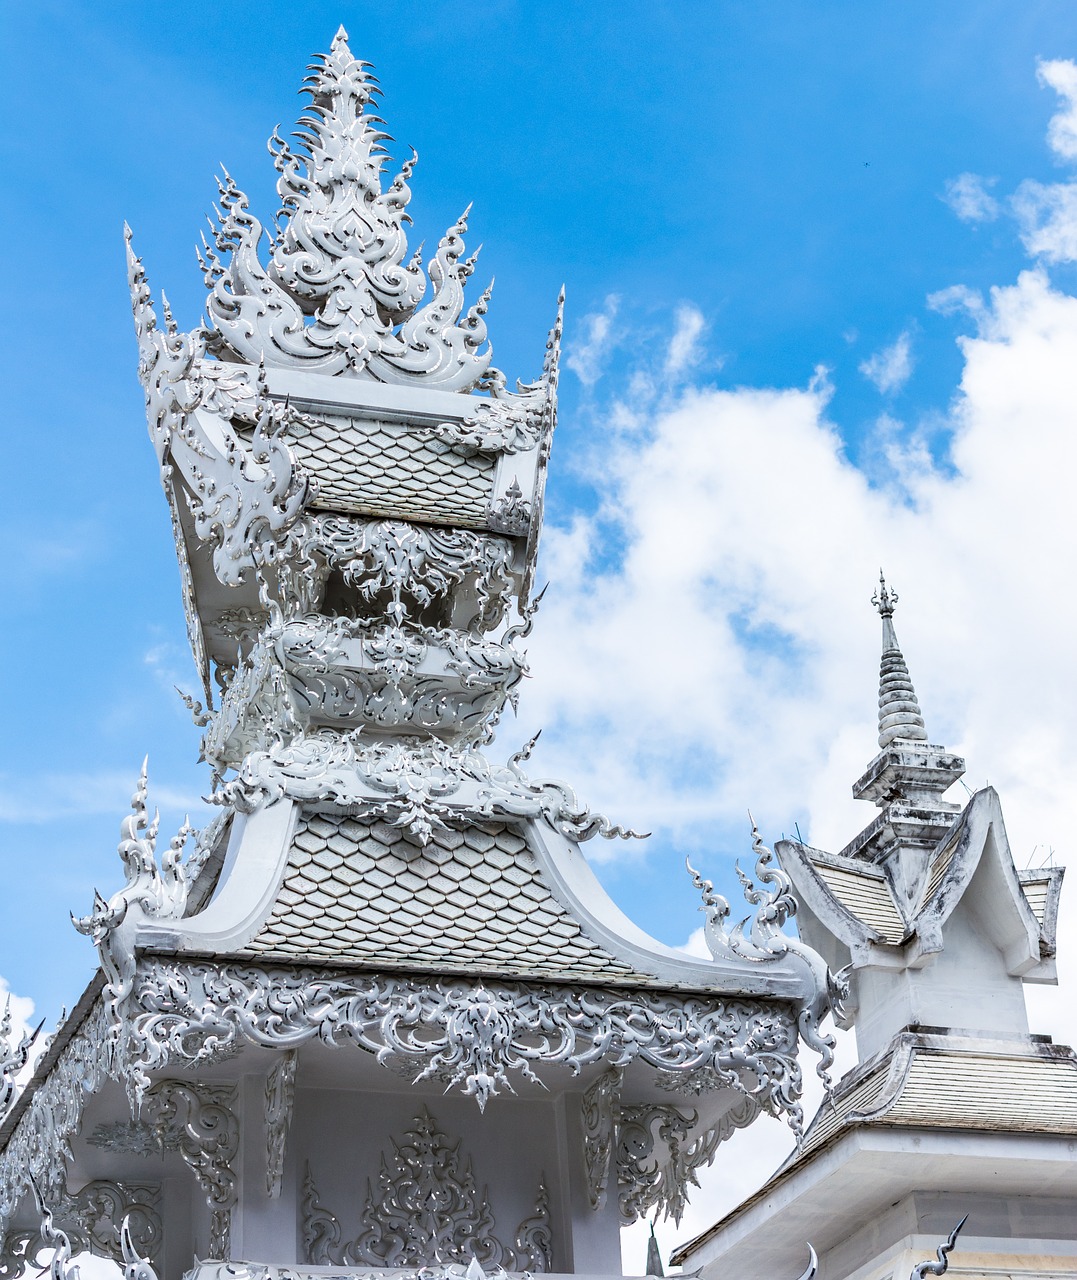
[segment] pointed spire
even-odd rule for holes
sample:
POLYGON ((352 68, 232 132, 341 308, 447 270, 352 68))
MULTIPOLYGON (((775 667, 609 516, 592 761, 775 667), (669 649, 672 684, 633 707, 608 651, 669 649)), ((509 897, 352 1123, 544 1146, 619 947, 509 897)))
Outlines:
POLYGON ((650 1222, 650 1234, 647 1247, 646 1276, 663 1277, 664 1272, 659 1245, 655 1235, 655 1221, 650 1222))
POLYGON ((879 723, 878 745, 884 749, 897 739, 927 742, 928 735, 908 669, 897 640, 892 618, 898 599, 896 591, 888 590, 882 570, 880 570, 880 587, 871 600, 882 618, 882 653, 880 666, 879 723))

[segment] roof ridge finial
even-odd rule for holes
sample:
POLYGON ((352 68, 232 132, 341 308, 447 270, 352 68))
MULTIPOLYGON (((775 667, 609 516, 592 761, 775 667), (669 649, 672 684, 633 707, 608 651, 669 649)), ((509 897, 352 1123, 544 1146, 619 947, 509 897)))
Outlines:
POLYGON ((880 567, 879 582, 879 587, 872 597, 871 602, 875 606, 881 617, 891 617, 899 599, 898 593, 887 588, 883 570, 880 567))
POLYGON ((883 572, 880 568, 879 587, 871 599, 882 620, 882 656, 880 666, 880 680, 878 722, 879 728, 878 744, 884 750, 896 739, 928 741, 928 734, 906 663, 898 643, 892 620, 893 613, 899 598, 896 591, 887 588, 883 572))

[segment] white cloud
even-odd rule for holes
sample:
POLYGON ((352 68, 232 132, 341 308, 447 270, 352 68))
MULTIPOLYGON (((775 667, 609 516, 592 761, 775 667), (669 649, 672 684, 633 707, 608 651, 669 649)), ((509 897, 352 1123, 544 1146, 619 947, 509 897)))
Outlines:
POLYGON ((960 220, 973 223, 993 220, 998 217, 1000 210, 999 202, 986 189, 997 182, 996 178, 985 179, 978 175, 967 172, 945 182, 943 199, 960 220))
MULTIPOLYGON (((1028 179, 1019 185, 1011 201, 1013 213, 1018 222, 1023 243, 1029 253, 1049 263, 1077 262, 1077 181, 1046 184, 1028 179)), ((1037 71, 1041 84, 1054 89, 1062 100, 1062 107, 1049 119, 1047 142, 1058 159, 1064 162, 1077 161, 1077 64, 1069 60, 1039 62, 1037 71)))
POLYGON ((914 363, 909 332, 904 330, 893 343, 875 353, 859 365, 860 372, 874 384, 882 394, 891 394, 897 392, 906 384, 912 372, 914 363))
POLYGON ((583 341, 569 344, 565 362, 587 387, 591 387, 602 375, 605 363, 615 343, 614 322, 619 306, 619 296, 611 294, 605 300, 602 311, 584 316, 582 322, 585 336, 583 341))
POLYGON ((943 315, 952 315, 963 311, 977 321, 985 315, 985 304, 981 293, 964 285, 957 284, 934 292, 928 295, 926 300, 929 308, 943 315))
POLYGON ((1077 182, 1042 184, 1030 179, 1020 184, 1012 199, 1012 206, 1021 230, 1021 237, 1027 252, 1050 263, 1057 263, 1077 261, 1077 182))
MULTIPOLYGON (((1077 540, 1070 488, 1077 461, 1077 300, 1053 287, 1041 271, 1028 271, 984 302, 975 335, 960 340, 965 368, 947 419, 949 466, 937 469, 924 451, 902 464, 901 490, 875 483, 850 461, 828 413, 826 388, 761 390, 690 387, 655 398, 630 434, 599 422, 597 447, 604 459, 604 506, 597 515, 547 530, 543 567, 554 583, 530 643, 533 671, 518 733, 546 725, 531 772, 569 777, 587 802, 655 836, 644 846, 590 845, 589 857, 664 857, 675 844, 715 880, 749 850, 744 810, 751 807, 770 843, 799 822, 806 840, 838 849, 873 816, 848 790, 874 752, 879 620, 868 603, 880 562, 903 596, 896 621, 932 737, 966 756, 971 788, 990 782, 999 788, 1018 865, 1039 845, 1067 854, 1071 826, 1070 785, 1077 768, 1077 688, 1069 677, 1077 598, 1064 587, 1077 576, 1077 540)), ((681 1228, 659 1225, 663 1249, 703 1227, 771 1172, 790 1145, 786 1131, 761 1123, 721 1154, 681 1228)), ((1077 893, 1068 885, 1060 930, 1061 989, 1026 988, 1033 1028, 1070 1042, 1077 1032, 1077 893)), ((640 1266, 644 1242, 628 1234, 627 1263, 640 1266)))
POLYGON ((1072 60, 1050 60, 1037 63, 1037 75, 1041 84, 1055 90, 1062 100, 1062 106, 1051 119, 1048 126, 1048 143, 1059 158, 1065 160, 1077 160, 1077 64, 1072 60))
POLYGON ((698 308, 687 303, 677 308, 675 315, 675 328, 668 346, 665 364, 665 372, 668 379, 675 379, 685 373, 698 363, 701 353, 699 341, 706 328, 704 316, 698 308))

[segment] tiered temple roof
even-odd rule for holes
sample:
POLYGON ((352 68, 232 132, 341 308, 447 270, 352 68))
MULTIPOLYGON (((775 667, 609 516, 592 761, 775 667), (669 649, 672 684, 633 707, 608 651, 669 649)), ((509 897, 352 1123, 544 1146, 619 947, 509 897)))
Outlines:
POLYGON ((119 1257, 118 1214, 135 1213, 134 1243, 172 1278, 201 1259, 255 1258, 267 1265, 390 1268, 479 1263, 519 1270, 619 1271, 618 1223, 661 1210, 679 1217, 696 1169, 763 1108, 800 1125, 800 1041, 830 1062, 832 1041, 819 1029, 831 996, 825 964, 781 928, 795 908, 786 877, 756 834, 755 919, 748 930, 727 928, 729 908, 702 879, 711 959, 698 960, 647 937, 616 910, 586 865, 581 842, 633 835, 588 810, 564 784, 527 777, 528 745, 500 765, 486 753, 504 708, 514 706, 539 597, 532 592, 545 480, 556 417, 561 303, 537 379, 511 388, 492 364, 486 329, 489 288, 468 305, 464 293, 477 261, 464 248, 467 212, 445 233, 427 266, 406 244, 413 155, 385 186, 386 133, 373 108, 378 86, 341 31, 305 81, 310 101, 294 145, 273 137, 281 210, 268 236, 230 176, 220 179, 217 221, 200 254, 209 297, 206 322, 182 333, 163 296, 156 303, 128 232, 129 275, 148 420, 174 529, 187 627, 203 693, 188 699, 212 774, 212 818, 196 833, 186 826, 160 851, 144 770, 119 848, 127 883, 75 924, 97 944, 102 969, 0 1126, 0 1210, 10 1259, 39 1237, 29 1177, 80 1240, 119 1257), (417 1181, 446 1210, 434 1219, 410 1197, 417 1181), (83 1198, 101 1210, 90 1231, 83 1198))
POLYGON ((841 1019, 855 1027, 860 1061, 827 1096, 797 1147, 759 1191, 674 1254, 673 1261, 701 1271, 705 1280, 754 1268, 783 1274, 794 1266, 806 1233, 819 1250, 824 1277, 902 1275, 903 1260, 948 1222, 968 1214, 961 1265, 965 1274, 1047 1277, 1077 1270, 1077 1177, 1072 1154, 1077 1128, 1077 1055, 1043 1035, 1029 1035, 1022 983, 1055 981, 1056 921, 1063 868, 1016 871, 997 794, 990 786, 972 795, 963 808, 941 797, 964 772, 964 762, 941 746, 931 744, 892 621, 897 597, 882 583, 874 601, 884 624, 879 703, 879 753, 853 787, 854 796, 874 801, 880 813, 838 856, 786 839, 775 848, 798 893, 800 935, 849 981, 841 1019))

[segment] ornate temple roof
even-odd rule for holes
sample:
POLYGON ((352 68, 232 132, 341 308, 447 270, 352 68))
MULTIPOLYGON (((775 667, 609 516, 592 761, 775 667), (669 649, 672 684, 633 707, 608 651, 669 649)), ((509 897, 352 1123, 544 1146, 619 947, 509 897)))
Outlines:
POLYGON ((1058 898, 1065 869, 1056 867, 1019 871, 1014 868, 997 793, 990 787, 974 795, 926 863, 919 896, 907 907, 883 869, 856 859, 828 853, 788 839, 778 843, 778 856, 793 879, 804 906, 826 924, 847 949, 858 952, 874 946, 930 945, 972 881, 982 858, 997 859, 998 876, 1006 891, 998 909, 1013 911, 1016 928, 1035 929, 1037 961, 1049 962, 1055 954, 1058 898))
POLYGON ((971 796, 962 809, 941 796, 962 775, 963 761, 931 742, 892 620, 897 597, 882 581, 874 599, 884 624, 879 699, 879 753, 853 788, 854 796, 875 802, 880 815, 837 855, 784 839, 775 849, 798 894, 800 934, 849 980, 842 1018, 855 1027, 860 1060, 825 1098, 797 1147, 760 1189, 673 1255, 672 1262, 720 1275, 755 1266, 785 1267, 808 1230, 835 1274, 883 1274, 898 1239, 907 1240, 920 1216, 944 1199, 973 1208, 978 1235, 1007 1239, 1056 1235, 1048 1225, 1028 1227, 1036 1213, 1048 1224, 1055 1205, 1072 1204, 1075 1184, 1071 1137, 1077 1133, 1077 1058, 1071 1048, 1029 1033, 1023 982, 1055 982, 1055 936, 1062 867, 1016 871, 997 793, 989 786, 971 796), (1005 1207, 1002 1219, 987 1221, 993 1207, 1005 1207))
POLYGON ((1003 943, 1011 969, 1029 980, 1053 981, 1058 896, 1063 868, 1016 871, 997 794, 990 786, 971 796, 964 808, 941 797, 964 773, 964 761, 941 746, 932 745, 892 620, 898 596, 881 580, 873 601, 883 620, 879 691, 879 753, 853 786, 854 797, 874 802, 880 813, 837 855, 795 840, 782 840, 775 849, 801 900, 806 930, 834 968, 877 962, 891 965, 899 952, 912 965, 941 950, 941 931, 975 881, 991 880, 990 928, 1003 943))
MULTIPOLYGON (((883 1139, 892 1131, 952 1131, 960 1134, 1077 1135, 1077 1059, 1070 1048, 1051 1045, 1049 1037, 1040 1037, 1030 1044, 962 1040, 942 1032, 923 1031, 900 1036, 886 1053, 850 1071, 819 1110, 798 1146, 759 1190, 702 1233, 680 1246, 671 1257, 673 1265, 683 1265, 739 1220, 759 1211, 784 1188, 808 1183, 816 1168, 824 1186, 826 1154, 844 1140, 870 1142, 869 1134, 883 1139)), ((903 1172, 905 1179, 927 1189, 929 1182, 922 1170, 917 1184, 915 1166, 903 1172)), ((952 1190, 960 1190, 962 1174, 955 1169, 952 1190)), ((886 1157, 880 1151, 874 1157, 880 1169, 886 1157)))
MULTIPOLYGON (((0 1221, 26 1207, 30 1173, 68 1216, 67 1165, 99 1169, 98 1132, 114 1171, 169 1140, 204 1192, 201 1256, 231 1257, 234 1227, 260 1254, 274 1220, 280 1257, 316 1264, 444 1261, 440 1227, 423 1234, 403 1209, 405 1246, 377 1252, 320 1205, 309 1170, 302 1190, 293 1168, 288 1214, 276 1215, 243 1169, 265 1163, 268 1200, 280 1195, 295 1080, 362 1130, 351 1145, 372 1161, 368 1130, 390 1112, 450 1092, 478 1103, 487 1145, 502 1150, 522 1114, 543 1117, 526 1132, 527 1175, 480 1194, 469 1169, 456 1186, 462 1214, 449 1253, 551 1270, 557 1221, 562 1257, 578 1266, 592 1234, 614 1255, 618 1224, 655 1210, 679 1216, 696 1169, 764 1109, 801 1127, 801 1043, 813 1048, 825 1078, 834 1040, 821 1028, 836 990, 820 956, 783 930, 796 908, 788 877, 753 830, 754 874, 740 876, 755 918, 732 925, 730 907, 700 875, 708 959, 663 945, 626 920, 601 888, 580 848, 588 839, 636 836, 583 804, 566 784, 526 773, 533 740, 498 764, 490 746, 529 669, 524 648, 542 597, 533 590, 546 473, 555 425, 563 295, 534 381, 513 385, 492 366, 486 327, 489 287, 468 303, 467 212, 444 234, 426 267, 406 239, 414 153, 389 183, 372 71, 351 54, 343 29, 304 83, 310 101, 293 145, 273 135, 281 210, 269 235, 230 176, 220 179, 217 221, 200 255, 208 293, 206 321, 183 333, 162 294, 156 302, 128 232, 128 270, 148 425, 173 526, 189 640, 203 690, 186 697, 210 772, 207 820, 160 841, 145 766, 120 831, 124 884, 74 923, 97 946, 101 971, 7 1119, 0 1151, 0 1221), (265 1155, 241 1137, 237 1109, 264 1134, 265 1155), (494 1237, 491 1202, 500 1198, 503 1237, 494 1237), (546 1170, 556 1168, 561 1182, 552 1206, 546 1170)), ((456 1149, 428 1117, 394 1146, 437 1136, 448 1153, 456 1149)), ((318 1140, 306 1123, 295 1140, 318 1159, 318 1140)), ((393 1187, 370 1214, 397 1212, 393 1187)), ((163 1207, 190 1239, 180 1205, 163 1207)), ((337 1112, 322 1147, 338 1142, 337 1112)))

